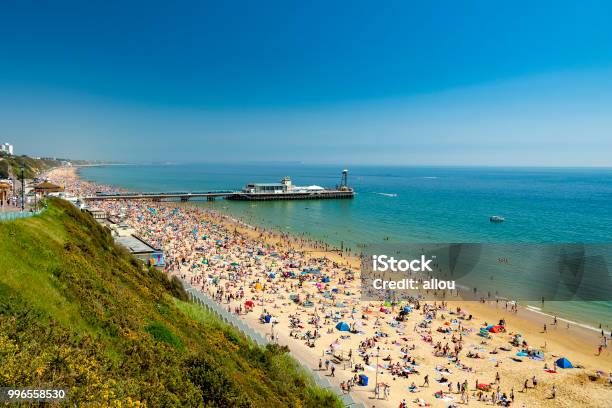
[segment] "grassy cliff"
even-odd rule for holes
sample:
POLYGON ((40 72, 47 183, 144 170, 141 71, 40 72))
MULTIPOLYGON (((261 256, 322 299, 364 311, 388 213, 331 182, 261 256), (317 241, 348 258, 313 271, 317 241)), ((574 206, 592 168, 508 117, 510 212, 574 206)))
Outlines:
POLYGON ((312 380, 281 347, 259 348, 201 308, 188 302, 178 282, 169 281, 162 273, 145 267, 113 244, 111 236, 91 218, 61 200, 50 200, 48 209, 41 216, 0 224, 0 368, 0 386, 63 387, 69 388, 70 406, 221 406, 226 407, 343 406, 330 392, 315 388, 312 380))
POLYGON ((5 178, 14 177, 21 178, 21 167, 24 166, 24 174, 27 179, 32 178, 44 171, 61 165, 61 160, 41 159, 37 159, 26 156, 10 156, 6 154, 0 154, 0 178, 5 178))

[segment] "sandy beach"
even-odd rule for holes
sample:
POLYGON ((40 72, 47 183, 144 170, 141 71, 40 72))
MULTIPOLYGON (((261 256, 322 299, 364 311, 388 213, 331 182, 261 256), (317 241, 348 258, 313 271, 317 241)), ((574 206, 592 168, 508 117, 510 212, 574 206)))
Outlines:
MULTIPOLYGON (((205 206, 139 201, 102 201, 95 204, 113 218, 134 228, 138 235, 164 249, 166 256, 165 272, 180 276, 240 317, 252 327, 282 345, 287 345, 294 356, 321 373, 369 407, 418 406, 446 407, 467 405, 476 406, 495 405, 524 407, 606 407, 612 400, 612 354, 607 344, 611 336, 561 320, 520 307, 514 308, 504 301, 476 302, 455 301, 443 302, 419 301, 397 304, 360 301, 359 258, 348 251, 334 250, 326 244, 246 224, 229 216, 208 210, 205 206), (566 358, 575 368, 556 367, 555 361, 566 358)), ((117 189, 80 180, 76 168, 57 168, 45 175, 77 197, 117 189)))

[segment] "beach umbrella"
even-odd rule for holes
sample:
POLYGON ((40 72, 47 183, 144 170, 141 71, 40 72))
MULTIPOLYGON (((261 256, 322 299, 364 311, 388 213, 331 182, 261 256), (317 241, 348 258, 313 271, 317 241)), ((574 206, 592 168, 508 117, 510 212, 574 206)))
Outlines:
POLYGON ((565 369, 570 368, 574 368, 571 362, 565 358, 563 357, 555 361, 555 365, 556 365, 561 368, 565 369))
POLYGON ((254 307, 254 302, 252 300, 248 300, 245 302, 245 306, 250 307, 254 307))
POLYGON ((350 331, 350 326, 345 322, 340 322, 335 326, 337 330, 342 331, 350 331))
POLYGON ((382 304, 387 307, 391 307, 393 305, 388 301, 386 301, 382 304))

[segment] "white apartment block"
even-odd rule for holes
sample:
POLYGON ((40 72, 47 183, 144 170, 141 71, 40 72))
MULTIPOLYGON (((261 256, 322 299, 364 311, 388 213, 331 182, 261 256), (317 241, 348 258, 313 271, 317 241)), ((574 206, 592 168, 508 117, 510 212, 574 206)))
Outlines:
POLYGON ((7 142, 8 143, 0 144, 0 151, 4 152, 10 155, 13 155, 13 145, 7 142))

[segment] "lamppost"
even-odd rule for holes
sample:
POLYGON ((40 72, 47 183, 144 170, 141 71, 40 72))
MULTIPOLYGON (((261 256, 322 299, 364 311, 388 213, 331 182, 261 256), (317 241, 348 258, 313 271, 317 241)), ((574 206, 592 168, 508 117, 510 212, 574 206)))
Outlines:
POLYGON ((380 350, 380 346, 377 346, 376 365, 375 384, 375 394, 378 386, 378 365, 380 350))
POLYGON ((22 199, 21 206, 21 210, 24 211, 25 207, 25 166, 22 165, 21 168, 21 193, 22 199))

